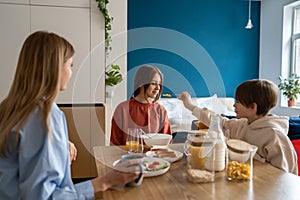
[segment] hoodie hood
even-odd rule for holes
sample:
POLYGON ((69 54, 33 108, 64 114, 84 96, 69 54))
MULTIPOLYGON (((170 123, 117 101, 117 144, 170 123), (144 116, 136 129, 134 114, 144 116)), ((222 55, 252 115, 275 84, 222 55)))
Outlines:
POLYGON ((289 117, 285 116, 279 116, 270 114, 266 116, 256 120, 249 125, 249 128, 253 130, 261 129, 266 128, 272 128, 281 130, 281 132, 288 134, 289 122, 289 117))

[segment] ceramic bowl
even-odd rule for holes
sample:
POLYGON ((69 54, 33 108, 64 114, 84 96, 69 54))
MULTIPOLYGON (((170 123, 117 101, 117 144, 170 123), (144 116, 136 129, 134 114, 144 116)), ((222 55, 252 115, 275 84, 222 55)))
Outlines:
POLYGON ((141 136, 143 139, 146 145, 151 146, 167 146, 170 142, 172 138, 172 136, 168 134, 156 133, 149 133, 141 136))

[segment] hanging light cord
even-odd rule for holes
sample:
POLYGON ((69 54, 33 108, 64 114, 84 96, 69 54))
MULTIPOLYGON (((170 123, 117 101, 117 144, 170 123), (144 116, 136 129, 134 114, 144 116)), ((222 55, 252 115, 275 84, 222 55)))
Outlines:
POLYGON ((249 0, 249 8, 248 19, 251 19, 251 0, 249 0))
POLYGON ((248 12, 249 10, 248 17, 248 21, 246 26, 244 27, 247 29, 252 29, 253 27, 253 25, 251 19, 251 0, 249 0, 249 6, 248 10, 249 8, 248 12))

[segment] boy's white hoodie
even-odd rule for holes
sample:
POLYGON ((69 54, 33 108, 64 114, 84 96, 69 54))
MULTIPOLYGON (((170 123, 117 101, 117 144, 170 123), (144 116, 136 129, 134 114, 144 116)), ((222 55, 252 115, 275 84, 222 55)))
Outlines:
MULTIPOLYGON (((230 139, 240 139, 245 141, 251 144, 258 146, 258 149, 254 158, 261 161, 265 161, 276 167, 281 169, 284 171, 292 173, 298 175, 297 155, 295 150, 290 140, 287 135, 289 126, 289 118, 286 116, 280 116, 269 114, 266 116, 256 120, 249 124, 248 119, 244 118, 238 119, 229 119, 225 117, 220 117, 221 125, 224 130, 230 130, 230 139)), ((215 113, 205 108, 195 107, 192 113, 195 116, 203 123, 209 127, 210 119, 211 115, 215 115, 215 113)))

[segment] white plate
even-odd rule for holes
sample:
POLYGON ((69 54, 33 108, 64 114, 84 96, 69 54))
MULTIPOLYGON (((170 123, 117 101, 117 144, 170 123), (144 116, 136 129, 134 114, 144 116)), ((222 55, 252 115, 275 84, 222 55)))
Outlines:
POLYGON ((158 176, 163 174, 167 172, 170 168, 170 164, 169 162, 165 160, 160 158, 148 157, 144 157, 144 162, 148 162, 146 163, 150 164, 154 162, 159 162, 159 165, 157 165, 152 169, 157 169, 163 167, 161 166, 167 165, 167 167, 165 168, 154 171, 149 171, 146 166, 146 168, 145 172, 144 177, 149 177, 158 176))
MULTIPOLYGON (((154 162, 159 162, 159 165, 156 165, 156 167, 152 169, 163 167, 161 166, 166 165, 167 165, 167 167, 162 169, 160 169, 156 171, 148 171, 146 166, 144 177, 150 177, 157 176, 161 175, 165 173, 169 170, 170 166, 170 163, 167 161, 163 159, 159 158, 148 157, 144 157, 143 160, 149 164, 150 164, 154 162)), ((113 162, 113 166, 116 166, 121 160, 119 159, 113 162)))
MULTIPOLYGON (((177 157, 164 157, 160 158, 163 159, 171 163, 172 163, 179 160, 183 157, 183 153, 178 151, 172 150, 170 151, 174 151, 174 152, 176 156, 177 157)), ((156 156, 155 151, 149 151, 144 154, 148 157, 154 157, 156 156)))

